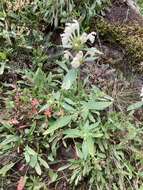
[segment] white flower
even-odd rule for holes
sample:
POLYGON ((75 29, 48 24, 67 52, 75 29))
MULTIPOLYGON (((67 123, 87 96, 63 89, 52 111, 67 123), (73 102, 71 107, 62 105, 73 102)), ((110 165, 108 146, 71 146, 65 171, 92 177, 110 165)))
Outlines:
POLYGON ((73 58, 72 54, 67 50, 65 50, 64 53, 64 58, 68 60, 70 60, 70 58, 73 58))
POLYGON ((73 68, 78 68, 83 62, 88 61, 93 61, 98 58, 98 55, 102 54, 101 52, 94 47, 92 48, 88 48, 87 50, 85 43, 89 40, 92 43, 94 43, 96 34, 95 32, 91 32, 90 34, 85 33, 80 33, 80 28, 79 24, 77 20, 73 20, 73 22, 71 23, 67 23, 63 34, 61 34, 61 36, 63 48, 68 48, 68 50, 65 50, 64 53, 64 58, 68 60, 68 61, 72 59, 71 64, 73 68), (69 49, 72 49, 72 53, 71 53, 69 49), (83 49, 84 51, 84 52, 82 51, 83 49), (72 56, 75 55, 75 57, 72 56), (85 47, 86 49, 84 49, 85 47))
POLYGON ((71 64, 73 68, 77 68, 82 64, 83 60, 83 52, 81 51, 79 51, 73 59, 71 63, 71 64))
POLYGON ((87 35, 88 37, 87 33, 84 32, 80 37, 80 39, 83 44, 87 42, 87 35))
POLYGON ((88 34, 87 39, 88 40, 92 43, 94 43, 96 34, 96 32, 90 32, 92 33, 88 34))
POLYGON ((77 20, 73 20, 73 22, 71 23, 67 23, 63 34, 61 34, 62 44, 64 48, 72 48, 73 39, 78 36, 80 35, 80 29, 79 24, 77 20))
POLYGON ((140 96, 142 101, 143 101, 143 87, 142 87, 140 96))
POLYGON ((80 28, 79 24, 77 20, 73 20, 73 22, 71 23, 67 23, 63 34, 61 34, 61 37, 63 48, 72 48, 77 50, 81 49, 82 45, 86 43, 88 39, 91 43, 94 43, 96 34, 95 32, 91 32, 90 34, 85 33, 85 32, 81 34, 80 32, 80 28))

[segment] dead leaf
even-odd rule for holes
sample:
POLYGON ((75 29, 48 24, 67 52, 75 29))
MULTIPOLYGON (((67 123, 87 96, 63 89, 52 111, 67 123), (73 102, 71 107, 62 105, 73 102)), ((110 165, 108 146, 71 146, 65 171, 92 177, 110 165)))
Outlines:
POLYGON ((17 189, 18 190, 24 190, 24 187, 26 182, 26 178, 23 176, 21 176, 18 182, 17 189))
POLYGON ((37 107, 39 104, 39 102, 36 98, 31 101, 31 104, 33 107, 37 107))
POLYGON ((48 117, 49 118, 53 117, 52 116, 52 110, 53 109, 49 108, 45 110, 44 115, 48 117))
POLYGON ((10 124, 15 125, 19 124, 19 121, 15 118, 14 118, 10 120, 10 124))

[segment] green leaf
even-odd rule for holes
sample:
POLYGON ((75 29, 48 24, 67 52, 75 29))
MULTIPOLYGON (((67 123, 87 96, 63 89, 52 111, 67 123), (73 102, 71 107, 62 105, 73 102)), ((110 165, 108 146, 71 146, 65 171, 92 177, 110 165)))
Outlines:
POLYGON ((141 187, 137 190, 143 190, 143 185, 141 185, 141 187))
POLYGON ((50 181, 51 183, 56 181, 58 177, 58 174, 57 173, 52 171, 53 170, 49 170, 49 174, 48 172, 50 179, 50 181))
POLYGON ((89 131, 89 120, 87 120, 82 127, 83 130, 85 131, 85 130, 89 131))
POLYGON ((0 169, 0 175, 4 177, 5 177, 7 172, 15 165, 15 163, 11 163, 7 165, 6 165, 0 169))
POLYGON ((28 133, 29 136, 32 136, 34 132, 36 127, 36 123, 33 123, 28 133))
POLYGON ((81 131, 77 129, 67 129, 69 130, 65 130, 63 134, 67 135, 64 137, 66 138, 78 138, 82 137, 81 131))
POLYGON ((82 151, 83 155, 82 155, 85 161, 87 158, 89 153, 86 141, 83 141, 82 146, 82 151))
POLYGON ((49 104, 46 104, 44 105, 40 108, 39 113, 44 111, 48 109, 49 108, 49 104))
POLYGON ((32 168, 36 167, 38 161, 38 157, 37 156, 39 155, 34 154, 36 155, 32 156, 29 164, 32 168))
POLYGON ((77 77, 77 70, 75 69, 71 69, 71 71, 70 69, 64 78, 63 81, 62 88, 66 90, 70 89, 72 85, 75 81, 77 77))
POLYGON ((66 103, 63 103, 62 106, 64 109, 70 112, 74 112, 75 110, 72 106, 66 103))
POLYGON ((94 139, 91 137, 87 137, 85 141, 87 145, 89 153, 93 158, 95 154, 95 152, 94 139))
POLYGON ((72 101, 72 100, 68 98, 64 98, 64 99, 66 102, 67 103, 71 105, 75 105, 76 103, 72 101))
POLYGON ((68 72, 68 68, 66 63, 59 61, 55 62, 64 70, 67 72, 68 72))
POLYGON ((28 163, 30 162, 30 157, 28 153, 28 152, 25 151, 24 154, 24 156, 27 164, 28 163))
POLYGON ((103 133, 98 132, 96 133, 97 132, 93 133, 92 134, 91 136, 95 138, 99 138, 103 136, 103 133))
POLYGON ((38 159, 41 165, 43 165, 45 168, 49 169, 49 166, 46 161, 39 157, 38 159))
POLYGON ((96 129, 99 125, 101 121, 99 119, 99 121, 95 123, 90 125, 89 128, 91 130, 96 129))
POLYGON ((41 175, 42 173, 41 168, 38 162, 35 167, 35 169, 38 175, 41 175))
POLYGON ((57 171, 61 171, 65 170, 71 166, 71 164, 66 164, 68 165, 65 165, 59 168, 57 171))
POLYGON ((143 101, 142 101, 135 103, 129 106, 127 110, 128 111, 130 111, 138 109, 142 107, 143 105, 143 101))
POLYGON ((6 139, 0 143, 0 149, 4 147, 6 145, 10 143, 15 142, 19 140, 19 137, 12 135, 8 135, 6 139))
POLYGON ((44 84, 48 81, 47 80, 45 73, 39 68, 38 68, 33 78, 34 82, 36 87, 41 88, 43 88, 44 84))
POLYGON ((89 114, 89 108, 88 110, 87 106, 83 105, 81 112, 81 115, 84 120, 86 120, 89 114))
POLYGON ((0 52, 0 61, 5 60, 6 60, 6 53, 2 52, 0 52))
POLYGON ((28 146, 26 146, 25 150, 27 151, 29 155, 33 155, 33 156, 38 154, 33 150, 33 149, 28 146))
POLYGON ((0 74, 1 76, 4 72, 5 66, 5 62, 1 62, 0 65, 0 74))
POLYGON ((112 101, 104 101, 100 102, 92 101, 92 100, 88 102, 87 101, 86 105, 88 109, 92 110, 93 109, 94 110, 101 111, 106 109, 107 108, 111 105, 112 105, 112 101))
POLYGON ((44 136, 45 135, 52 133, 56 130, 61 128, 67 125, 68 125, 72 118, 72 116, 66 116, 62 117, 58 119, 57 118, 57 122, 56 120, 53 125, 48 128, 50 129, 48 129, 44 132, 44 136))
POLYGON ((126 139, 134 140, 135 139, 137 135, 137 131, 136 127, 133 127, 135 126, 130 123, 128 123, 128 133, 126 137, 126 139))

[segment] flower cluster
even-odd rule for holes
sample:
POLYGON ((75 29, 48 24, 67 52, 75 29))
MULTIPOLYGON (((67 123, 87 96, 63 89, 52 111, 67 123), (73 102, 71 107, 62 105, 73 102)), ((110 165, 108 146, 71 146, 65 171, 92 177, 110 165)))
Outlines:
POLYGON ((102 54, 100 51, 95 48, 89 48, 83 49, 86 47, 86 42, 89 41, 93 44, 95 41, 96 33, 94 32, 89 33, 91 34, 84 33, 86 32, 82 33, 80 32, 80 28, 79 24, 77 20, 73 20, 73 22, 71 23, 67 23, 63 34, 61 34, 62 44, 63 48, 69 49, 64 51, 64 56, 67 60, 71 61, 71 64, 73 68, 77 68, 83 63, 86 61, 94 60, 96 59, 98 54, 102 54), (71 48, 72 52, 72 55, 70 51, 69 51, 71 48), (84 53, 83 52, 84 49, 84 53))
POLYGON ((64 51, 64 55, 65 59, 69 60, 73 60, 71 62, 71 64, 73 68, 77 68, 83 63, 88 61, 92 61, 96 59, 97 58, 97 54, 102 54, 100 51, 93 47, 91 48, 84 54, 83 51, 80 51, 75 54, 75 56, 74 56, 67 50, 64 51))
POLYGON ((61 34, 62 44, 64 48, 71 48, 76 50, 81 48, 83 44, 85 44, 88 40, 92 43, 94 43, 96 34, 95 32, 91 32, 90 34, 85 33, 85 32, 81 34, 80 32, 80 28, 79 24, 77 20, 73 20, 73 23, 67 23, 63 34, 61 34))

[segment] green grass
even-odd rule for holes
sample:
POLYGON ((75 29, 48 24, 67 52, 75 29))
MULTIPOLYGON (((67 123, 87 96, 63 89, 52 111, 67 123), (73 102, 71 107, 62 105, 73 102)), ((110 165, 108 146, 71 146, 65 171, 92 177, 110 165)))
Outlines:
POLYGON ((141 14, 143 14, 143 4, 142 0, 138 0, 137 3, 139 4, 140 8, 141 14))

